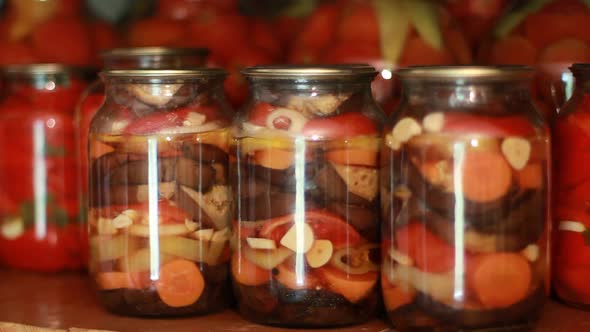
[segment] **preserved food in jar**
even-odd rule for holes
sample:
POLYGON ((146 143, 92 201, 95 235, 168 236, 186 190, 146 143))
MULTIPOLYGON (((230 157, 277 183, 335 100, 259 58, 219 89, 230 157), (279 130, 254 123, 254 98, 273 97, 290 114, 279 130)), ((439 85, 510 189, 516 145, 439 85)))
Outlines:
POLYGON ((251 84, 253 95, 248 108, 239 114, 231 146, 230 172, 235 200, 233 231, 235 246, 231 266, 235 294, 240 312, 247 319, 266 324, 313 327, 347 325, 365 321, 376 313, 378 302, 379 249, 378 182, 378 149, 383 116, 371 95, 370 82, 376 73, 372 67, 362 65, 316 67, 252 67, 243 72, 251 84))
POLYGON ((0 104, 0 154, 5 157, 0 159, 0 263, 16 268, 38 271, 50 272, 80 268, 85 255, 86 228, 78 222, 78 199, 74 174, 76 165, 74 144, 73 117, 75 104, 86 85, 86 81, 91 73, 83 69, 50 64, 5 67, 2 72, 8 94, 0 104))
POLYGON ((554 156, 554 193, 553 213, 555 221, 554 227, 553 248, 552 282, 554 290, 559 298, 567 303, 586 308, 590 308, 590 286, 588 282, 590 275, 590 248, 587 234, 590 227, 590 214, 588 210, 588 195, 590 187, 589 176, 590 176, 588 146, 590 146, 590 132, 587 126, 590 119, 590 93, 588 83, 590 79, 590 64, 576 64, 571 68, 576 81, 576 88, 573 95, 556 119, 553 132, 554 156))
MULTIPOLYGON (((126 48, 112 49, 101 53, 105 69, 181 69, 201 67, 206 64, 208 50, 196 48, 175 48, 147 47, 145 48, 126 48)), ((77 106, 74 121, 74 126, 76 134, 76 149, 78 166, 77 171, 79 189, 80 207, 79 216, 82 222, 86 222, 86 213, 88 209, 88 136, 90 124, 92 119, 105 100, 105 88, 102 81, 97 80, 87 88, 77 106)))
POLYGON ((90 208, 88 214, 90 234, 90 272, 98 287, 99 298, 106 308, 117 313, 142 316, 171 316, 210 313, 228 306, 229 290, 228 286, 230 194, 227 178, 228 146, 228 128, 233 114, 227 107, 221 90, 224 74, 223 70, 199 68, 192 70, 112 70, 101 73, 106 85, 106 101, 92 121, 89 140, 90 208))
POLYGON ((400 88, 391 73, 398 68, 413 65, 445 65, 470 63, 472 59, 471 49, 463 34, 440 3, 430 0, 378 0, 366 1, 346 0, 344 1, 324 1, 309 17, 294 40, 288 56, 289 63, 368 63, 380 71, 373 84, 373 92, 378 102, 384 106, 384 110, 388 113, 393 111, 400 98, 400 88))
POLYGON ((95 55, 99 51, 117 46, 118 42, 116 34, 112 26, 102 21, 86 22, 82 15, 83 0, 8 0, 2 18, 2 25, 0 29, 0 65, 17 64, 50 63, 63 63, 71 65, 92 65, 98 62, 95 55))
POLYGON ((571 95, 574 86, 572 77, 567 68, 576 62, 590 62, 590 39, 586 33, 590 15, 590 5, 584 0, 535 0, 516 2, 510 10, 501 17, 493 31, 492 40, 481 47, 480 62, 491 64, 518 64, 533 65, 538 70, 535 86, 535 97, 539 107, 544 113, 548 120, 552 120, 556 114, 571 95))
POLYGON ((419 67, 399 70, 405 93, 400 108, 384 131, 381 197, 383 220, 382 247, 382 291, 389 318, 400 331, 423 331, 489 329, 529 330, 536 320, 546 295, 547 272, 548 174, 549 142, 547 126, 531 101, 529 90, 532 71, 523 66, 503 67, 419 67))

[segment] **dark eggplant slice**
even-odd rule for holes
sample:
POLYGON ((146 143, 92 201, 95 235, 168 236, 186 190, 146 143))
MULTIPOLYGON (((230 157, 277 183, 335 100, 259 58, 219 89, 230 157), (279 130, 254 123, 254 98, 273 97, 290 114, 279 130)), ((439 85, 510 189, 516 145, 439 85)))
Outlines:
POLYGON ((178 183, 191 188, 199 192, 205 192, 209 190, 215 182, 216 171, 211 165, 207 164, 199 163, 191 159, 183 158, 179 158, 176 163, 176 178, 178 183))
POLYGON ((402 174, 407 178, 407 184, 411 191, 414 197, 420 197, 432 210, 436 211, 444 217, 453 220, 453 215, 457 204, 462 204, 465 216, 474 216, 485 215, 492 219, 498 219, 504 211, 508 211, 510 199, 515 193, 515 188, 511 190, 503 197, 492 202, 482 203, 471 201, 467 199, 463 199, 459 202, 455 194, 430 183, 427 179, 424 178, 416 166, 411 162, 406 162, 406 174, 402 174))
POLYGON ((226 164, 228 161, 228 154, 220 148, 214 145, 209 144, 188 142, 184 142, 182 146, 183 155, 194 160, 198 162, 211 163, 217 163, 226 164))
MULTIPOLYGON (((102 186, 103 191, 92 190, 90 193, 90 202, 93 207, 100 207, 112 205, 127 205, 143 203, 148 201, 149 189, 150 191, 149 185, 110 185, 108 186, 102 186)), ((158 183, 158 194, 159 198, 164 198, 169 199, 177 193, 174 182, 158 183)))
MULTIPOLYGON (((273 169, 264 167, 259 165, 253 165, 252 169, 253 168, 255 176, 262 181, 270 183, 275 186, 281 187, 285 191, 289 191, 294 192, 296 189, 297 181, 295 175, 295 168, 296 167, 292 166, 284 170, 273 169)), ((315 173, 314 164, 309 163, 305 165, 304 175, 305 179, 312 179, 315 173)), ((310 188, 309 187, 306 182, 306 189, 310 188)))
POLYGON ((320 191, 320 194, 324 196, 323 200, 331 200, 341 202, 345 204, 362 205, 369 205, 372 203, 353 193, 349 192, 347 185, 342 178, 331 165, 326 165, 315 174, 314 181, 320 191))
POLYGON ((247 312, 254 316, 259 316, 257 315, 265 316, 273 312, 279 303, 277 297, 276 292, 269 284, 265 284, 258 286, 249 286, 241 285, 235 282, 233 284, 235 297, 239 305, 239 310, 242 312, 247 312))
MULTIPOLYGON (((112 170, 109 176, 109 183, 116 185, 122 185, 126 184, 137 185, 149 183, 149 176, 148 172, 149 168, 149 164, 147 160, 135 160, 123 163, 113 169, 112 170)), ((174 181, 175 176, 176 158, 159 158, 157 162, 158 172, 158 182, 167 182, 174 181)))
POLYGON ((121 153, 112 152, 104 155, 93 161, 91 167, 89 176, 91 177, 94 187, 102 183, 109 183, 109 176, 113 170, 129 161, 129 155, 121 153))
POLYGON ((346 220, 366 239, 371 242, 373 242, 379 239, 379 227, 380 223, 379 209, 375 206, 369 206, 349 205, 339 202, 333 202, 327 205, 327 209, 337 214, 346 220))
MULTIPOLYGON (((238 220, 243 220, 252 221, 269 219, 294 213, 295 207, 296 195, 292 193, 276 192, 266 192, 259 195, 241 199, 236 202, 236 209, 238 220)), ((307 204, 306 208, 311 207, 311 204, 307 204)))
POLYGON ((415 301, 416 306, 420 308, 426 313, 439 320, 445 326, 449 325, 458 328, 464 329, 487 328, 491 329, 502 327, 514 326, 515 330, 509 329, 507 331, 517 331, 519 327, 524 331, 531 328, 539 318, 546 298, 543 287, 539 287, 531 295, 519 302, 511 306, 504 308, 483 310, 467 309, 456 309, 434 300, 423 293, 419 293, 415 301))

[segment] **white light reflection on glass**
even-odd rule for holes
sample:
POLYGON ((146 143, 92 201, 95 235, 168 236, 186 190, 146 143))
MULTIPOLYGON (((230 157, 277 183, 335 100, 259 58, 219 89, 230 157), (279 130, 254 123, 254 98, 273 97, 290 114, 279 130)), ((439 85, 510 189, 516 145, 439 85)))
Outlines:
POLYGON ((42 239, 46 237, 47 233, 47 216, 46 214, 47 208, 46 204, 47 200, 47 176, 45 158, 45 124, 43 120, 36 120, 33 124, 33 163, 34 161, 33 174, 34 197, 35 205, 34 211, 35 219, 35 237, 38 239, 42 239))
POLYGON ((158 204, 159 193, 158 172, 158 143, 157 138, 151 137, 147 139, 147 150, 148 154, 147 158, 148 164, 148 202, 149 206, 148 211, 149 216, 148 220, 149 224, 149 235, 150 257, 150 279, 155 280, 159 279, 160 254, 159 245, 159 238, 158 221, 159 217, 158 204))
POLYGON ((53 90, 57 87, 56 86, 55 82, 50 81, 50 82, 45 83, 45 89, 48 90, 53 90))
POLYGON ((461 142, 456 142, 453 146, 453 153, 454 161, 453 176, 455 197, 454 216, 455 215, 454 224, 455 253, 454 280, 454 299, 458 301, 462 300, 464 296, 464 275, 465 271, 464 250, 464 229, 465 225, 464 214, 465 207, 464 206, 463 179, 463 170, 466 146, 461 142))
MULTIPOLYGON (((304 234, 305 216, 305 165, 306 143, 304 137, 297 137, 295 140, 295 154, 294 158, 295 162, 295 187, 296 191, 295 202, 295 211, 294 215, 297 253, 300 253, 304 251, 305 241, 304 234)), ((304 256, 300 254, 295 254, 295 267, 296 283, 299 285, 303 285, 305 281, 305 268, 304 256)))
POLYGON ((477 139, 473 139, 470 141, 470 145, 475 148, 479 146, 479 143, 477 139))
POLYGON ((56 123, 55 119, 50 119, 46 121, 46 124, 48 128, 54 128, 56 123))
POLYGON ((381 72, 381 75, 383 79, 388 80, 392 79, 393 75, 392 71, 391 71, 387 69, 383 69, 381 72))

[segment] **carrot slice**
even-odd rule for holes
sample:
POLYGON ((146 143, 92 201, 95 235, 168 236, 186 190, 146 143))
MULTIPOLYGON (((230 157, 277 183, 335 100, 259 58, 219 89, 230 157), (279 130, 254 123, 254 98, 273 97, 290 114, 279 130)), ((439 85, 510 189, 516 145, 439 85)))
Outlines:
POLYGON ((370 272, 360 275, 347 274, 331 267, 323 267, 315 270, 317 274, 327 286, 332 291, 343 296, 352 303, 357 303, 371 293, 377 284, 378 276, 377 272, 370 272))
POLYGON ((493 64, 526 64, 531 65, 536 63, 537 57, 537 50, 533 44, 524 37, 513 35, 497 41, 492 48, 489 61, 493 64))
POLYGON ((565 38, 571 38, 578 39, 585 42, 590 42, 590 35, 586 32, 590 30, 590 15, 586 14, 573 14, 551 13, 538 13, 529 16, 525 21, 525 33, 528 39, 537 47, 541 49, 553 43, 565 38))
POLYGON ((356 165, 372 167, 377 166, 378 158, 377 151, 368 149, 355 148, 357 149, 343 149, 333 150, 326 153, 326 158, 331 161, 337 164, 350 165, 356 165))
POLYGON ((438 65, 453 64, 453 58, 448 50, 438 50, 429 45, 428 43, 418 36, 413 37, 408 39, 405 46, 403 53, 400 60, 400 65, 404 66, 419 65, 438 65))
POLYGON ((479 151, 474 150, 466 152, 463 163, 462 174, 462 185, 465 196, 469 199, 476 202, 490 202, 498 199, 505 195, 509 190, 512 183, 512 171, 510 166, 502 155, 498 153, 489 151, 479 151))
POLYGON ((532 272, 529 263, 522 255, 515 253, 494 253, 496 254, 483 255, 472 257, 467 263, 467 281, 468 285, 485 308, 499 308, 508 307, 520 301, 526 297, 528 293, 532 279, 532 272))
POLYGON ((294 156, 293 152, 279 149, 266 149, 255 152, 255 158, 256 162, 260 165, 267 168, 283 170, 288 168, 292 165, 294 160, 294 156))
POLYGON ((101 272, 96 275, 95 279, 100 289, 106 290, 127 288, 128 289, 141 289, 149 287, 150 283, 149 274, 145 272, 136 272, 132 273, 122 272, 101 272))
POLYGON ((400 287, 392 285, 385 277, 381 278, 382 284, 382 290, 383 298, 387 310, 392 311, 397 309, 405 305, 409 304, 413 302, 416 295, 416 291, 412 289, 405 290, 400 287))
POLYGON ((156 289, 162 301, 171 307, 181 307, 190 305, 196 302, 200 297, 205 287, 205 282, 200 270, 193 262, 186 260, 178 259, 165 264, 161 267, 160 274, 160 278, 156 283, 156 289))
POLYGON ((540 163, 535 163, 533 164, 528 164, 521 170, 516 173, 516 179, 520 187, 524 189, 538 189, 542 188, 544 180, 543 173, 543 169, 540 163))
POLYGON ((257 266, 248 260, 242 255, 240 255, 236 252, 232 257, 231 264, 231 268, 233 279, 238 283, 242 285, 249 286, 257 286, 262 285, 270 281, 272 276, 271 271, 263 269, 257 266))
POLYGON ((547 46, 541 54, 539 60, 542 63, 566 63, 566 64, 578 62, 590 62, 590 46, 586 43, 577 39, 563 39, 547 46))

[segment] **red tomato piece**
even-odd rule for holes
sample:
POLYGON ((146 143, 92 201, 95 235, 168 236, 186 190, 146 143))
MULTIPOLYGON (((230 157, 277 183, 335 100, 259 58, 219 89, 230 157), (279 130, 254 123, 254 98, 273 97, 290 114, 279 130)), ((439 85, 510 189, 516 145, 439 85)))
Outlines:
POLYGON ((303 128, 303 134, 307 137, 311 137, 323 139, 333 139, 351 137, 365 135, 372 135, 377 134, 378 129, 374 121, 361 113, 350 112, 325 118, 320 118, 312 119, 305 124, 303 128))
POLYGON ((453 247, 432 233, 422 222, 413 221, 407 225, 402 227, 395 232, 396 249, 412 258, 415 263, 417 268, 426 272, 433 273, 443 273, 448 271, 454 267, 455 263, 454 259, 455 251, 453 247))
POLYGON ((123 134, 128 135, 141 135, 152 134, 166 128, 181 126, 188 114, 192 110, 185 108, 173 112, 165 111, 155 112, 132 122, 124 129, 123 134))
MULTIPOLYGON (((345 220, 334 214, 323 210, 309 210, 305 212, 305 222, 312 228, 315 239, 321 239, 330 240, 335 248, 350 247, 358 245, 361 240, 359 233, 345 220)), ((288 215, 270 220, 264 225, 260 231, 260 236, 271 239, 279 242, 285 234, 294 224, 294 215, 288 215)))
POLYGON ((255 105, 249 115, 249 122, 259 126, 266 126, 266 120, 271 113, 275 110, 274 106, 268 103, 260 102, 255 105))
POLYGON ((43 272, 54 272, 65 269, 69 266, 76 264, 71 263, 78 261, 79 253, 77 249, 72 252, 72 246, 65 243, 72 239, 68 239, 68 233, 65 229, 59 228, 49 222, 48 224, 41 226, 46 228, 46 235, 42 238, 37 238, 35 231, 35 226, 26 229, 24 233, 17 238, 12 240, 0 238, 0 261, 8 266, 12 267, 43 272))
POLYGON ((91 63, 92 53, 88 29, 78 18, 62 18, 56 17, 45 22, 38 26, 33 32, 32 37, 35 52, 43 62, 54 62, 78 65, 87 65, 91 63))
POLYGON ((495 117, 456 113, 445 114, 443 128, 443 132, 466 134, 470 133, 491 136, 517 136, 528 137, 535 135, 535 128, 528 120, 523 117, 517 116, 495 117))
POLYGON ((585 266, 575 265, 560 265, 555 267, 553 281, 554 288, 559 297, 580 303, 590 303, 590 285, 587 280, 590 280, 590 266, 586 265, 585 266))
POLYGON ((33 51, 30 46, 23 42, 18 42, 0 41, 0 48, 3 52, 0 52, 0 65, 22 64, 26 64, 35 63, 37 60, 35 55, 33 51))
POLYGON ((553 159, 557 161, 555 171, 556 183, 558 192, 576 186, 590 177, 590 173, 584 171, 584 168, 580 168, 580 165, 590 165, 590 128, 588 125, 590 119, 590 115, 586 115, 582 113, 573 114, 565 118, 560 118, 556 121, 553 133, 553 140, 555 148, 553 150, 554 155, 553 159))

